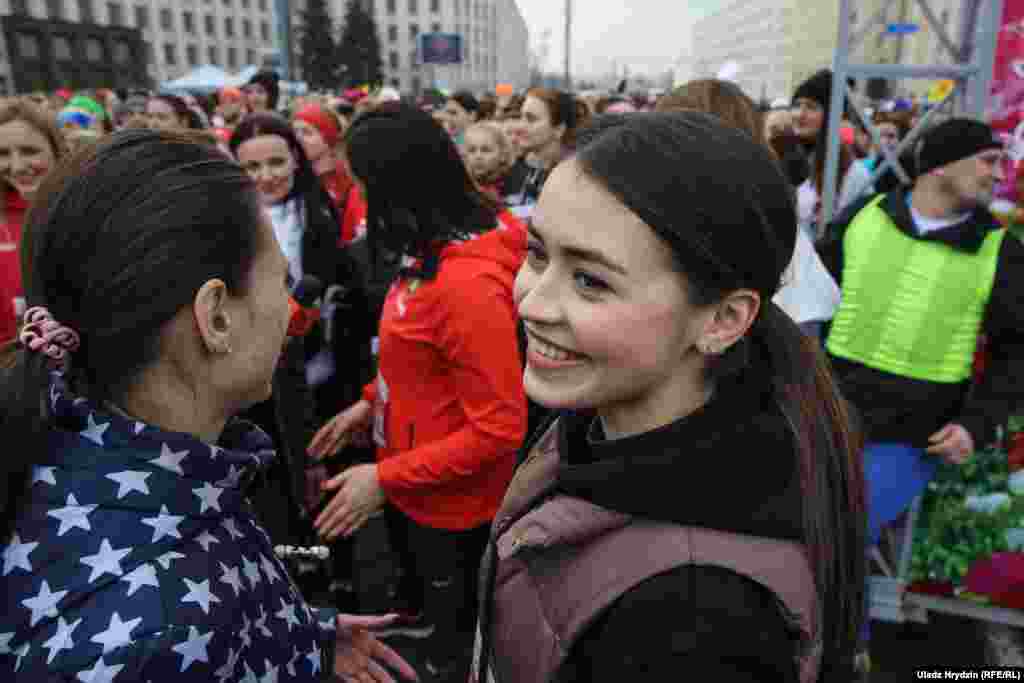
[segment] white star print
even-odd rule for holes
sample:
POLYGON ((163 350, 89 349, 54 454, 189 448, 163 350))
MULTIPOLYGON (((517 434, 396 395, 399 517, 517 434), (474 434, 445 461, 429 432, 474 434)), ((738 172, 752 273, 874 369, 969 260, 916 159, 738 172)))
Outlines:
POLYGON ((187 669, 196 661, 200 661, 204 663, 209 663, 209 657, 207 651, 207 647, 214 634, 212 630, 204 635, 200 636, 198 629, 194 626, 190 626, 188 640, 174 646, 172 650, 177 653, 182 655, 183 659, 179 673, 183 672, 187 669))
POLYGON ((211 459, 215 459, 222 453, 222 449, 214 445, 210 445, 211 459))
POLYGON ((98 578, 107 573, 120 577, 123 573, 120 562, 133 551, 130 547, 115 551, 111 546, 109 539, 104 538, 101 543, 98 554, 81 557, 80 562, 92 568, 88 582, 90 584, 98 578))
POLYGON ((90 413, 87 417, 88 428, 80 432, 81 436, 93 442, 99 446, 104 446, 103 435, 110 425, 109 423, 99 424, 95 423, 94 415, 90 413))
POLYGON ((67 498, 65 507, 48 511, 47 515, 60 520, 60 524, 57 533, 58 537, 62 536, 71 529, 76 527, 87 531, 91 531, 91 526, 88 520, 88 515, 92 513, 99 505, 79 505, 77 500, 73 494, 69 494, 67 498))
POLYGON ((28 556, 39 546, 39 542, 27 543, 22 543, 19 535, 15 533, 10 544, 5 547, 3 554, 3 576, 7 576, 15 569, 20 569, 30 572, 34 571, 28 558, 28 556))
POLYGON ((292 656, 286 665, 286 669, 290 676, 297 677, 297 673, 295 669, 295 665, 301 655, 301 652, 297 648, 293 646, 293 654, 292 656))
POLYGON ((245 676, 241 679, 240 683, 260 683, 259 679, 256 677, 255 673, 251 668, 247 662, 244 663, 245 671, 245 676))
POLYGON ((74 643, 71 636, 73 632, 81 623, 84 619, 80 618, 69 625, 63 617, 58 617, 57 631, 50 639, 43 644, 43 649, 50 649, 50 653, 47 659, 49 665, 61 650, 74 648, 74 643))
POLYGON ((233 465, 229 465, 229 471, 225 478, 218 482, 217 481, 217 486, 224 488, 238 488, 242 473, 243 472, 233 465))
POLYGON ((209 545, 216 543, 220 543, 220 540, 213 535, 207 530, 202 533, 201 535, 196 538, 196 542, 200 544, 203 548, 204 552, 209 552, 209 545))
POLYGON ((250 633, 251 623, 245 613, 243 611, 243 621, 244 625, 239 634, 243 642, 243 649, 247 647, 251 647, 252 642, 250 633))
POLYGON ((192 489, 193 494, 199 498, 201 507, 200 514, 204 513, 209 509, 213 509, 221 513, 221 508, 218 500, 224 489, 213 486, 207 481, 202 488, 192 489))
POLYGON ((23 600, 21 604, 31 610, 30 622, 30 626, 34 626, 44 617, 58 617, 58 611, 56 606, 63 597, 67 595, 68 591, 51 592, 48 582, 44 578, 39 593, 34 597, 23 600))
POLYGON ((233 648, 229 648, 228 658, 223 666, 215 671, 214 675, 220 678, 220 683, 225 683, 225 681, 233 676, 236 669, 238 660, 241 652, 236 653, 233 648))
POLYGON ((265 660, 265 666, 266 672, 260 680, 260 683, 277 683, 279 666, 271 666, 271 662, 269 660, 265 660))
POLYGON ((32 484, 42 482, 47 484, 56 486, 55 472, 57 468, 52 466, 34 466, 32 473, 32 484))
POLYGON ((222 601, 210 591, 210 579, 200 582, 193 582, 186 578, 183 580, 189 588, 189 592, 181 599, 181 603, 194 603, 198 604, 205 614, 209 614, 210 602, 219 603, 222 601))
POLYGON ((282 580, 273 563, 268 559, 266 555, 261 555, 261 566, 267 577, 268 583, 273 584, 274 580, 281 581, 282 580))
POLYGON ((145 480, 153 473, 138 471, 125 471, 116 473, 108 474, 105 477, 119 484, 117 495, 118 501, 134 491, 147 495, 151 493, 145 480))
POLYGON ((12 651, 10 647, 10 643, 14 636, 13 632, 8 633, 0 634, 0 655, 12 654, 12 651))
POLYGON ((181 540, 182 536, 176 527, 186 518, 182 516, 169 515, 168 510, 166 505, 162 505, 159 517, 144 518, 140 521, 145 525, 150 526, 155 530, 151 542, 153 544, 165 536, 170 536, 181 540))
POLYGON ((59 400, 59 396, 56 384, 52 384, 50 388, 50 400, 52 408, 55 412, 59 400))
POLYGON ((107 666, 101 657, 96 662, 94 666, 91 670, 85 670, 78 673, 76 678, 83 683, 111 683, 116 675, 126 666, 122 664, 107 666))
POLYGON ((28 654, 30 645, 26 642, 17 650, 12 653, 16 655, 16 664, 14 670, 16 672, 18 672, 22 663, 23 658, 28 654))
POLYGON ((170 551, 158 557, 156 560, 164 570, 168 570, 173 560, 184 558, 184 554, 174 551, 170 551))
POLYGON ((335 621, 331 619, 327 619, 327 620, 319 622, 320 627, 324 629, 332 631, 336 630, 337 625, 335 621))
POLYGON ((152 464, 184 477, 184 472, 179 463, 188 455, 188 451, 174 452, 165 444, 162 445, 160 457, 149 461, 149 464, 152 464))
POLYGON ((232 540, 239 538, 243 538, 244 534, 238 530, 234 518, 225 518, 222 522, 221 526, 228 532, 232 540))
POLYGON ((266 626, 267 615, 262 604, 259 607, 260 616, 255 621, 253 625, 266 637, 270 638, 273 634, 266 626))
POLYGON ((150 586, 159 588, 159 583, 156 576, 155 568, 149 564, 144 564, 139 566, 127 575, 123 576, 121 580, 129 582, 129 587, 127 593, 128 597, 132 596, 141 586, 150 586))
POLYGON ((313 651, 306 655, 306 659, 310 661, 312 668, 311 673, 316 673, 320 671, 321 667, 321 651, 315 641, 313 644, 313 651))
POLYGON ((102 655, 105 655, 124 645, 131 643, 131 631, 137 627, 142 621, 141 617, 125 622, 122 621, 118 612, 114 612, 111 617, 109 624, 108 629, 93 636, 90 640, 90 642, 103 645, 102 655))
POLYGON ((284 598, 280 598, 282 608, 274 615, 286 622, 289 634, 293 626, 299 626, 300 623, 295 613, 295 605, 286 603, 284 598))
POLYGON ((134 424, 134 433, 137 435, 141 433, 146 428, 146 424, 137 420, 134 424))
POLYGON ((220 567, 223 573, 220 579, 220 581, 229 585, 233 588, 234 592, 237 598, 243 588, 239 574, 239 570, 236 566, 230 568, 220 561, 220 567))
POLYGON ((255 588, 261 579, 258 563, 249 561, 243 554, 242 559, 244 567, 243 571, 250 583, 250 588, 255 588))

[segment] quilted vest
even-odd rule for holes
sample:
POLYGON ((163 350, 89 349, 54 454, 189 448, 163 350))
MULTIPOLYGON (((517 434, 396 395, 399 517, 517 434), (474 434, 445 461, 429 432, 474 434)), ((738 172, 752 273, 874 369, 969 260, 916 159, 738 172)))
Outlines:
POLYGON ((558 683, 560 670, 575 642, 599 616, 621 596, 648 578, 684 565, 711 565, 726 568, 760 583, 775 593, 804 637, 796 657, 802 683, 814 683, 819 668, 820 641, 814 580, 802 545, 795 543, 638 519, 605 509, 578 498, 552 494, 559 462, 557 421, 534 447, 516 474, 492 527, 492 542, 483 563, 482 621, 477 634, 472 680, 490 683, 558 683), (488 676, 480 676, 482 629, 489 629, 488 676), (494 569, 493 594, 487 578, 494 569))

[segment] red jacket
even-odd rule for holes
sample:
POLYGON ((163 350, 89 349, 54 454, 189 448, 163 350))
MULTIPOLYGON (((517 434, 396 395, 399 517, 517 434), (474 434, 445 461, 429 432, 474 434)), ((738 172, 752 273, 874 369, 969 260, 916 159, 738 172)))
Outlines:
POLYGON ((338 246, 345 246, 365 235, 367 207, 361 192, 351 178, 343 164, 339 163, 334 171, 320 177, 321 181, 334 203, 341 213, 341 222, 338 246))
POLYGON ((17 335, 18 313, 15 300, 23 297, 22 280, 20 266, 20 244, 23 221, 28 207, 27 203, 17 191, 6 191, 4 210, 4 224, 0 229, 0 346, 17 335))
POLYGON ((462 531, 491 521, 503 498, 515 466, 516 453, 525 436, 527 414, 512 292, 514 277, 525 256, 526 234, 523 225, 510 215, 502 213, 500 227, 468 241, 451 244, 442 250, 436 278, 424 282, 403 278, 393 284, 386 298, 380 324, 379 375, 364 391, 364 397, 374 404, 374 433, 380 482, 390 502, 420 525, 462 531))

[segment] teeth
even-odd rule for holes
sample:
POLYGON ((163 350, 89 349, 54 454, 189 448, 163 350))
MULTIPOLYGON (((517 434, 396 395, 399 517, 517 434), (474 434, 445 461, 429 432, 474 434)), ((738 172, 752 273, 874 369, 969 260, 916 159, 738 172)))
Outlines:
POLYGON ((568 360, 571 358, 570 354, 564 351, 542 341, 536 338, 533 338, 536 351, 541 355, 547 358, 560 361, 568 360))

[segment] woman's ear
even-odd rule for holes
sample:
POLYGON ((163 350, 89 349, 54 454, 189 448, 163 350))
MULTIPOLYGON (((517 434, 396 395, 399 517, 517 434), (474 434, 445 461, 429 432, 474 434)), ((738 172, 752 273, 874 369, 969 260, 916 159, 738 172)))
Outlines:
POLYGON ((743 289, 734 291, 725 297, 716 307, 714 315, 705 329, 705 333, 696 345, 706 354, 717 355, 727 350, 745 335, 754 323, 761 306, 760 294, 755 291, 743 289))
POLYGON ((212 354, 231 353, 231 343, 232 321, 228 308, 228 291, 225 283, 219 279, 211 279, 202 285, 196 294, 193 304, 193 312, 197 328, 203 343, 208 352, 212 354))

